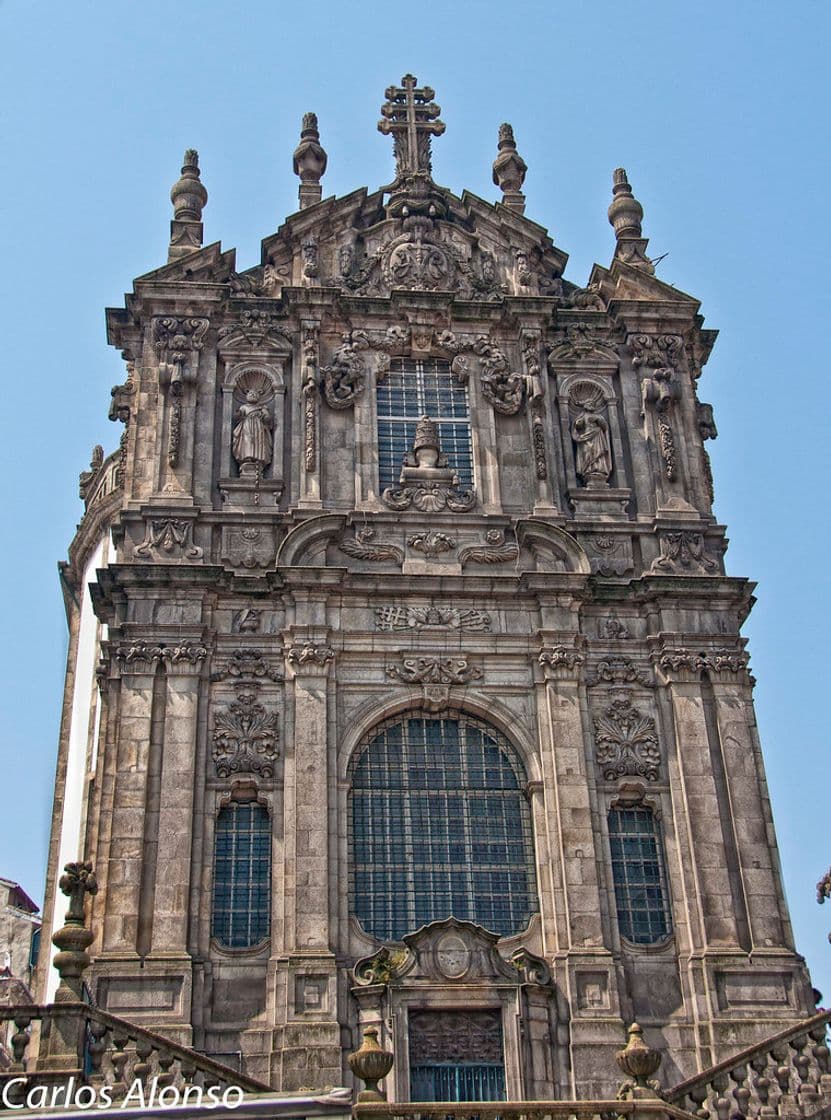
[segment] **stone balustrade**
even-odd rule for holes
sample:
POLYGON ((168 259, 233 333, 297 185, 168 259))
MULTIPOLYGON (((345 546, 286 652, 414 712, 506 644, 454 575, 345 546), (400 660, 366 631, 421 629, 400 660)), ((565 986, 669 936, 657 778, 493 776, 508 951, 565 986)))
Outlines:
POLYGON ((831 1055, 827 1041, 828 1026, 831 1021, 831 1011, 822 1011, 795 1027, 770 1037, 754 1047, 749 1048, 666 1091, 666 1100, 689 1111, 701 1120, 793 1120, 810 1117, 831 1106, 831 1055))
POLYGON ((579 1101, 495 1101, 418 1103, 414 1102, 389 1103, 385 1102, 357 1103, 352 1110, 354 1120, 430 1120, 435 1117, 450 1120, 468 1120, 475 1117, 481 1120, 507 1120, 511 1118, 526 1120, 610 1120, 621 1117, 632 1117, 637 1120, 690 1120, 689 1113, 658 1099, 635 1100, 579 1101))
POLYGON ((83 1003, 66 1002, 46 1005, 20 1005, 0 1009, 0 1022, 13 1021, 15 1028, 11 1041, 12 1065, 0 1074, 0 1092, 10 1080, 15 1083, 7 1095, 10 1102, 20 1104, 33 1087, 66 1085, 72 1077, 75 1085, 89 1085, 98 1090, 107 1085, 112 1101, 123 1100, 137 1083, 145 1087, 153 1083, 157 1092, 166 1086, 197 1086, 203 1089, 237 1087, 247 1094, 272 1093, 271 1087, 163 1037, 95 1007, 83 1003), (35 1023, 40 1029, 40 1054, 35 1062, 26 1061, 32 1027, 35 1023), (64 1043, 74 1039, 75 1049, 62 1045, 58 1056, 49 1042, 57 1036, 64 1043))

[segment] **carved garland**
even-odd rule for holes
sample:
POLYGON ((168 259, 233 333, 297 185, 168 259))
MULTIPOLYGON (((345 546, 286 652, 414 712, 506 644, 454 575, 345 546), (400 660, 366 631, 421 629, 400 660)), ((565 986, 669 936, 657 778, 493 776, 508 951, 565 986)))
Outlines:
POLYGON ((655 722, 651 716, 645 716, 632 705, 628 697, 614 699, 601 716, 595 720, 596 760, 602 771, 604 779, 611 781, 629 775, 643 777, 650 781, 657 781, 659 773, 660 754, 655 722))

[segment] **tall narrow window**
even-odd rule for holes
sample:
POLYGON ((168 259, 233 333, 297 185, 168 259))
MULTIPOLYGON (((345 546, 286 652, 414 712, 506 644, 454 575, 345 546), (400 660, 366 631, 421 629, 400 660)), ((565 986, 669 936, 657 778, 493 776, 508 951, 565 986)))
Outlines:
POLYGON ((671 931, 671 918, 668 903, 663 853, 656 820, 651 809, 643 807, 611 808, 608 816, 613 876, 619 929, 622 937, 637 944, 651 944, 663 940, 671 931))
POLYGON ((436 359, 394 359, 387 374, 379 382, 377 390, 379 481, 381 489, 397 484, 405 456, 411 448, 418 420, 426 414, 438 425, 442 453, 447 457, 449 466, 456 470, 461 489, 469 488, 473 483, 468 388, 451 375, 450 362, 436 359))
POLYGON ((244 948, 256 945, 268 936, 270 909, 270 857, 271 839, 270 818, 266 808, 255 803, 241 804, 234 803, 221 809, 217 817, 215 847, 212 934, 217 941, 228 948, 244 948))
POLYGON ((351 840, 350 885, 354 912, 367 931, 381 940, 398 940, 429 922, 452 917, 474 921, 502 936, 522 931, 537 907, 529 806, 524 793, 525 776, 520 762, 506 738, 483 722, 457 713, 436 716, 414 713, 385 723, 373 731, 354 768, 351 792, 351 840))

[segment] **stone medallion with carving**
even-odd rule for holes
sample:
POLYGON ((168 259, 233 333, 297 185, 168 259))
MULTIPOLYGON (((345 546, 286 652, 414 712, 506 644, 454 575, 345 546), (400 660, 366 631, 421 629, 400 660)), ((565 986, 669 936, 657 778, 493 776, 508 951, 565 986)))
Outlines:
POLYGON ((455 980, 462 979, 470 968, 470 951, 462 938, 455 934, 449 934, 439 940, 436 946, 435 953, 436 967, 441 974, 448 979, 455 980))

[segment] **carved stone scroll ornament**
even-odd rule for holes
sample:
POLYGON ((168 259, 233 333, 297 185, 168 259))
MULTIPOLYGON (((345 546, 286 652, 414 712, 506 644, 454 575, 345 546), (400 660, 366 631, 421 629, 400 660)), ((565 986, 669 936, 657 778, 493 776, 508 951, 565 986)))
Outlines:
POLYGON ((396 545, 376 540, 377 534, 375 529, 367 525, 356 529, 354 538, 345 537, 338 541, 338 549, 348 555, 358 559, 375 562, 390 561, 398 565, 402 565, 404 558, 404 551, 396 545))
POLYGON ((280 339, 291 342, 291 335, 278 317, 272 312, 254 308, 244 308, 234 321, 223 326, 217 334, 221 349, 237 342, 246 344, 250 348, 261 348, 265 342, 280 339))
POLYGON ((579 670, 585 659, 583 654, 572 647, 561 645, 543 648, 538 656, 538 662, 543 669, 546 678, 557 679, 573 677, 579 670))
POLYGON ((624 623, 612 612, 609 616, 602 621, 599 627, 599 636, 611 639, 624 640, 630 638, 630 632, 624 623))
POLYGON ((115 651, 116 661, 122 673, 154 673, 157 664, 162 661, 168 671, 187 670, 194 670, 198 672, 209 651, 204 645, 186 640, 175 645, 151 644, 142 638, 132 642, 119 645, 115 651))
POLYGON ((504 530, 495 529, 486 532, 484 546, 469 546, 462 549, 459 554, 459 559, 462 567, 468 563, 485 564, 498 564, 505 563, 515 560, 519 554, 519 548, 515 542, 507 544, 504 530))
POLYGON ((182 558, 194 560, 203 558, 203 550, 194 544, 192 538, 193 524, 191 520, 172 517, 161 517, 147 519, 144 539, 135 549, 135 556, 145 559, 160 558, 182 558))
POLYGON ((717 561, 707 553, 704 535, 697 531, 662 532, 659 537, 660 555, 651 563, 650 573, 695 573, 702 574, 717 571, 719 566, 717 561))
POLYGON ((293 665, 311 665, 319 667, 325 667, 329 661, 333 660, 335 656, 334 650, 327 645, 309 641, 302 644, 293 645, 287 652, 287 660, 293 665))
POLYGON ((284 679, 283 674, 280 670, 269 665, 264 657, 261 649, 252 647, 240 647, 221 663, 211 675, 211 680, 216 682, 228 679, 239 681, 280 681, 284 679))
POLYGON ((607 363, 612 362, 616 364, 619 359, 614 340, 608 332, 599 330, 586 323, 568 325, 562 340, 549 346, 549 362, 553 364, 560 362, 573 363, 587 358, 600 359, 607 363))
POLYGON ((358 351, 367 349, 365 340, 361 338, 360 332, 347 332, 342 337, 342 344, 335 352, 329 364, 320 368, 321 386, 324 397, 328 405, 335 410, 343 410, 354 406, 356 400, 364 390, 366 373, 364 361, 359 357, 358 351))
POLYGON ((445 658, 412 656, 403 658, 399 665, 387 667, 386 673, 388 677, 406 684, 422 686, 424 703, 430 710, 437 711, 449 703, 451 685, 464 686, 483 677, 482 670, 470 664, 467 657, 463 656, 445 658))
POLYGON ((128 358, 126 362, 127 374, 124 384, 114 386, 111 390, 111 402, 108 416, 111 421, 118 421, 124 425, 119 445, 119 485, 124 486, 127 452, 128 429, 132 411, 135 393, 135 363, 128 358))
POLYGON ((257 699, 256 691, 249 688, 239 688, 236 701, 216 711, 212 736, 213 748, 212 752, 218 777, 225 777, 240 773, 256 773, 267 779, 272 778, 274 773, 274 764, 279 755, 276 744, 279 736, 277 713, 269 712, 257 699))
POLYGON ((383 631, 400 631, 428 629, 475 632, 492 632, 492 621, 490 615, 483 611, 473 608, 460 609, 451 607, 428 606, 424 607, 389 605, 375 609, 376 629, 383 631))
POLYGON ((185 385, 195 382, 197 373, 193 355, 202 349, 209 322, 208 318, 194 317, 159 317, 153 320, 153 339, 155 348, 159 356, 159 379, 168 396, 169 408, 167 458, 171 466, 177 465, 181 438, 182 400, 185 385))
POLYGON ((621 685, 626 684, 640 684, 646 687, 653 687, 654 682, 649 672, 634 665, 630 659, 622 656, 613 656, 600 661, 595 668, 586 674, 586 683, 588 687, 592 687, 603 684, 621 685))
POLYGON ((596 760, 601 769, 605 780, 610 781, 629 775, 643 777, 650 781, 656 781, 659 775, 660 753, 655 720, 634 708, 628 698, 616 698, 595 721, 596 760))
POLYGON ((607 486, 612 470, 612 460, 609 425, 603 414, 605 403, 602 390, 592 382, 578 382, 569 392, 569 401, 572 413, 571 433, 575 448, 575 466, 577 474, 587 488, 597 488, 607 486))
POLYGON ((662 367, 654 370, 651 376, 646 378, 642 385, 642 398, 644 415, 650 409, 654 412, 659 446, 665 474, 668 480, 673 481, 677 478, 677 459, 674 436, 669 417, 675 396, 675 391, 672 383, 673 371, 670 367, 662 367))
POLYGON ((532 444, 534 456, 536 477, 540 480, 546 479, 548 475, 543 416, 543 386, 544 382, 540 354, 540 337, 530 333, 523 336, 522 349, 525 372, 525 388, 531 422, 532 444))
POLYGON ((449 657, 445 658, 412 656, 403 659, 399 665, 387 667, 386 673, 388 677, 406 683, 461 685, 483 678, 482 670, 470 664, 467 656, 449 657))
POLYGON ((304 321, 302 325, 302 338, 303 378, 302 386, 304 449, 304 465, 307 472, 312 473, 316 470, 317 450, 317 404, 318 324, 312 321, 304 321))
POLYGON ((448 535, 433 529, 411 535, 407 538, 407 542, 410 547, 428 557, 434 557, 446 552, 454 550, 456 546, 456 540, 448 535))
POLYGON ((455 512, 466 512, 474 507, 476 495, 472 488, 464 490, 459 488, 456 474, 441 451, 437 425, 425 415, 418 422, 411 451, 405 456, 398 487, 387 487, 382 494, 382 499, 389 508, 400 511, 413 507, 423 512, 439 512, 445 509, 455 512))

